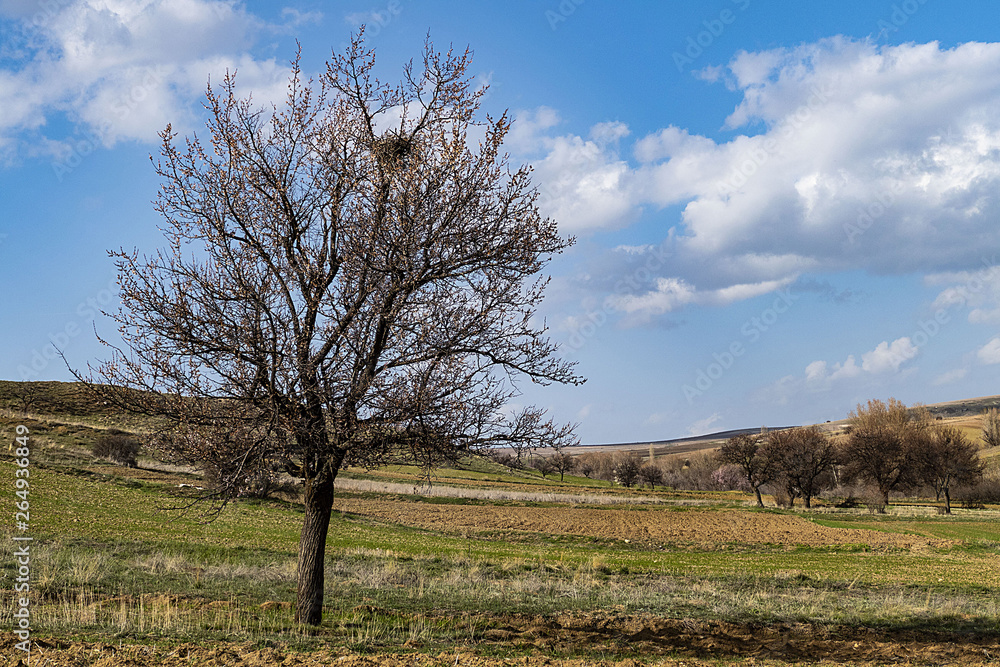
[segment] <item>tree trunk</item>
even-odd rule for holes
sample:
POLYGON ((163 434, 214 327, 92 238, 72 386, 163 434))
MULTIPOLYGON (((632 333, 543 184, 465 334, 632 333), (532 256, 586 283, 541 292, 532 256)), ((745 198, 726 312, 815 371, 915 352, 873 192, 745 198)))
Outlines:
POLYGON ((945 499, 945 513, 949 515, 951 514, 950 497, 949 488, 945 486, 943 490, 945 499))
POLYGON ((306 480, 305 495, 305 515, 301 532, 298 562, 297 596, 295 616, 295 622, 313 625, 320 625, 322 620, 322 606, 324 594, 324 580, 325 550, 334 496, 334 483, 335 475, 324 471, 314 478, 306 480))
POLYGON ((758 507, 764 508, 764 505, 759 486, 753 486, 754 490, 758 507))

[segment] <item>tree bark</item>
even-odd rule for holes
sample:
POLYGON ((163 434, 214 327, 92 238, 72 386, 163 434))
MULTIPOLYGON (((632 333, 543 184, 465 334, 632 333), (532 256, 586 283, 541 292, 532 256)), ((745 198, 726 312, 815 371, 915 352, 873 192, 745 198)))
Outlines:
POLYGON ((298 563, 297 598, 295 616, 295 622, 313 625, 320 625, 322 620, 322 607, 324 592, 325 549, 334 496, 334 483, 335 475, 324 471, 314 478, 306 480, 305 495, 305 514, 300 539, 298 563))
POLYGON ((758 507, 764 508, 764 505, 759 486, 753 486, 754 490, 758 507))

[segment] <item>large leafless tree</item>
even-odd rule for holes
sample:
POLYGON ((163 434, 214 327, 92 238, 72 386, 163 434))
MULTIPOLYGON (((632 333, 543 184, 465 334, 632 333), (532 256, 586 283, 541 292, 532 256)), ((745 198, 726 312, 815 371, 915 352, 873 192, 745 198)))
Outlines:
POLYGON ((891 398, 886 402, 876 399, 869 400, 865 405, 859 404, 849 416, 852 429, 843 450, 844 474, 847 479, 856 479, 873 484, 877 489, 884 504, 888 505, 890 492, 911 487, 917 482, 917 471, 913 454, 915 444, 921 441, 929 425, 929 417, 925 410, 910 410, 901 401, 891 398))
POLYGON ((218 470, 217 500, 233 495, 263 470, 282 468, 303 479, 305 512, 300 541, 296 620, 313 625, 321 622, 325 549, 337 472, 346 465, 374 466, 405 458, 432 467, 477 447, 569 445, 573 428, 554 424, 540 409, 507 410, 524 380, 543 384, 582 382, 534 317, 546 284, 539 273, 551 258, 571 245, 539 211, 529 168, 512 166, 502 148, 510 120, 481 114, 481 95, 468 73, 470 53, 437 53, 428 42, 421 64, 405 66, 401 83, 389 86, 373 77, 374 55, 358 36, 316 81, 304 77, 295 58, 285 103, 265 110, 237 94, 234 75, 207 89, 208 134, 181 139, 167 126, 156 168, 163 181, 156 205, 165 222, 166 247, 149 256, 116 251, 123 306, 116 316, 125 343, 89 379, 121 406, 165 418, 157 443, 177 460, 218 470))

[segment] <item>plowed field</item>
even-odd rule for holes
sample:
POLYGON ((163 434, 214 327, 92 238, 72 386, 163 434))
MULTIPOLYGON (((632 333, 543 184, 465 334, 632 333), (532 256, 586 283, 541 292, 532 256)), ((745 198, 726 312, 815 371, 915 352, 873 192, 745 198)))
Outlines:
POLYGON ((387 522, 445 531, 487 532, 500 531, 575 535, 626 540, 639 543, 716 544, 734 543, 821 546, 830 545, 865 544, 878 548, 944 547, 951 542, 910 535, 894 534, 870 530, 832 528, 819 525, 797 516, 744 511, 594 509, 578 507, 533 507, 439 504, 395 501, 346 499, 337 501, 335 509, 387 522))
MULTIPOLYGON (((807 625, 758 626, 666 619, 644 616, 614 616, 581 613, 548 617, 513 615, 490 618, 501 621, 502 628, 488 631, 476 647, 462 647, 437 655, 416 653, 359 655, 343 649, 323 648, 305 654, 281 648, 258 648, 237 644, 201 646, 192 643, 162 647, 42 639, 33 645, 31 664, 55 667, 178 667, 192 665, 250 667, 307 667, 332 664, 344 667, 445 667, 637 667, 641 664, 672 666, 700 666, 724 664, 747 665, 843 664, 848 665, 995 665, 1000 645, 995 637, 907 632, 884 632, 868 629, 817 628, 807 625), (642 664, 631 660, 560 659, 548 657, 552 651, 570 653, 586 649, 597 654, 641 657, 642 664), (469 652, 493 646, 528 653, 527 657, 503 659, 484 657, 469 652)), ((17 665, 24 654, 14 648, 15 637, 9 633, 0 635, 0 653, 9 660, 3 664, 17 665)))

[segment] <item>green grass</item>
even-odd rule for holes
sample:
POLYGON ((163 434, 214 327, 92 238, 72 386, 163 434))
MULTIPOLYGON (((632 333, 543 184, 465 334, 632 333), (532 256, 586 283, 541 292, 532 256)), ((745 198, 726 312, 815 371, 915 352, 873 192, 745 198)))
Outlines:
MULTIPOLYGON (((139 640, 149 642, 244 640, 261 645, 277 641, 307 648, 333 643, 364 651, 398 648, 406 643, 429 651, 476 643, 518 614, 543 617, 567 613, 642 616, 751 623, 787 623, 1000 633, 997 591, 1000 587, 1000 513, 981 512, 950 517, 811 513, 794 512, 826 527, 879 530, 955 541, 947 549, 875 550, 864 544, 827 547, 733 544, 715 545, 628 543, 618 539, 508 531, 430 530, 386 523, 335 510, 328 542, 324 625, 317 630, 295 626, 289 606, 295 599, 295 571, 302 507, 292 502, 263 501, 231 503, 211 524, 197 512, 181 515, 166 508, 190 501, 190 495, 172 485, 131 479, 127 473, 104 466, 96 473, 86 442, 101 431, 100 425, 72 425, 49 417, 28 421, 0 417, 0 434, 7 438, 18 421, 32 428, 31 502, 32 574, 37 633, 69 637, 139 640)), ((440 471, 433 483, 546 491, 602 492, 601 485, 568 476, 563 484, 527 472, 512 478, 489 462, 469 461, 461 469, 440 471)), ((656 492, 656 498, 706 502, 698 509, 732 508, 746 499, 733 494, 656 492)), ((0 576, 15 576, 10 523, 0 527, 5 549, 0 554, 0 576)), ((412 482, 419 470, 399 467, 374 473, 350 470, 350 475, 412 482)), ((13 480, 14 463, 6 448, 0 448, 0 478, 13 480)), ((469 501, 413 495, 404 500, 443 504, 469 501)), ((688 511, 684 506, 635 506, 650 512, 688 511)), ((547 503, 504 501, 497 505, 553 506, 547 503)), ((11 599, 0 601, 0 614, 10 611, 11 599)), ((14 500, 11 487, 4 503, 14 500)))

